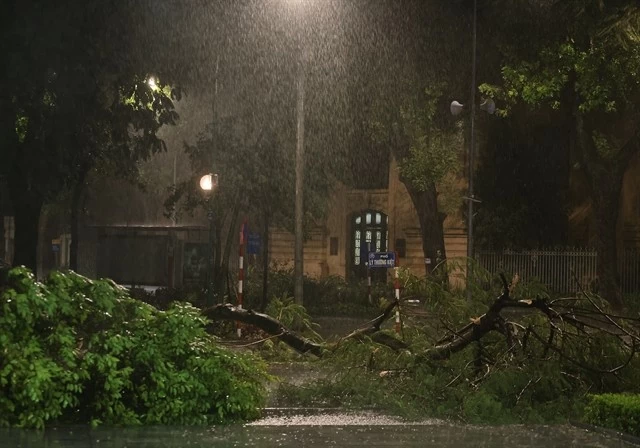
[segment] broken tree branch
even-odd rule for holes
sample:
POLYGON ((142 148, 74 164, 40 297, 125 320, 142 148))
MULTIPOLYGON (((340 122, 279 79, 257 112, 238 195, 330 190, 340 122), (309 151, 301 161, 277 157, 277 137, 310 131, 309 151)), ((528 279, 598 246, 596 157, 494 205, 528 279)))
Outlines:
POLYGON ((325 346, 293 333, 277 320, 265 314, 242 308, 229 304, 221 304, 201 310, 203 315, 212 320, 219 320, 238 321, 247 324, 253 325, 274 336, 300 353, 311 353, 317 356, 322 356, 325 346))
MULTIPOLYGON (((565 298, 551 301, 538 297, 534 299, 518 300, 509 297, 514 286, 519 279, 515 277, 510 285, 501 273, 503 291, 489 307, 487 311, 459 329, 450 328, 443 323, 448 334, 437 341, 435 345, 417 354, 415 362, 444 360, 463 350, 471 344, 480 341, 489 333, 496 332, 503 334, 507 341, 510 352, 518 346, 525 350, 531 335, 543 345, 543 358, 553 352, 582 368, 601 373, 613 373, 629 364, 636 352, 636 346, 640 346, 640 336, 625 326, 626 322, 639 323, 639 319, 609 314, 587 295, 583 301, 565 298), (631 353, 627 361, 612 369, 599 369, 587 366, 563 352, 565 340, 571 340, 588 344, 597 334, 604 334, 614 337, 631 353), (501 313, 507 309, 527 309, 538 312, 546 317, 549 333, 543 337, 530 325, 525 326, 508 320, 501 313)), ((412 349, 409 345, 389 334, 381 332, 381 327, 392 315, 400 301, 394 301, 389 303, 380 315, 345 336, 335 343, 319 343, 298 335, 268 315, 237 307, 230 304, 216 306, 203 310, 203 314, 210 319, 237 321, 256 326, 301 353, 310 353, 319 357, 336 349, 347 340, 369 340, 397 351, 412 349)))

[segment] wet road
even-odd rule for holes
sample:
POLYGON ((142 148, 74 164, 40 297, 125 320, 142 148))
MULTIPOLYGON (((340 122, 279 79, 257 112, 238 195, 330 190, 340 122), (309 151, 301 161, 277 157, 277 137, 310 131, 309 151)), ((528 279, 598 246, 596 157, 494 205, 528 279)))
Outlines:
POLYGON ((623 440, 594 433, 570 426, 525 426, 519 425, 492 427, 451 424, 439 421, 405 422, 395 418, 365 413, 340 413, 327 410, 314 415, 296 414, 284 416, 272 416, 244 425, 203 428, 179 427, 101 428, 92 430, 82 427, 52 429, 43 432, 12 430, 0 430, 0 447, 5 448, 146 448, 274 447, 423 447, 456 448, 462 447, 497 448, 611 447, 624 448, 637 446, 623 440))

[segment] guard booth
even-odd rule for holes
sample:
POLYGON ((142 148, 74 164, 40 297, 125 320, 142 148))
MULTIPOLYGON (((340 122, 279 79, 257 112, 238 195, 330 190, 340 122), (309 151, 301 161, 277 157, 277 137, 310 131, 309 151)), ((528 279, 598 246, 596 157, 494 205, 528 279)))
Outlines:
POLYGON ((91 278, 110 278, 120 284, 148 289, 163 288, 200 287, 206 282, 208 270, 209 228, 202 226, 129 226, 108 225, 104 226, 89 226, 83 229, 79 244, 79 272, 91 278))

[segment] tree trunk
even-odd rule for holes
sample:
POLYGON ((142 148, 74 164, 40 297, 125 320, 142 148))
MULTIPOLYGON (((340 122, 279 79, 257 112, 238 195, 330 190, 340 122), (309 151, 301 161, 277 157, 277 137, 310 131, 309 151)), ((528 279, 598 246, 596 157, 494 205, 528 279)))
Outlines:
POLYGON ((74 186, 72 195, 70 224, 71 238, 70 249, 69 270, 78 271, 78 255, 79 233, 79 222, 80 218, 86 173, 82 173, 78 181, 74 186))
POLYGON ((264 312, 267 306, 268 302, 268 285, 269 263, 269 251, 268 247, 269 243, 269 226, 270 220, 268 212, 264 212, 263 245, 263 249, 262 253, 263 259, 263 267, 262 290, 262 297, 260 307, 260 311, 264 312))
MULTIPOLYGON (((215 294, 224 294, 225 286, 224 284, 226 277, 225 273, 223 271, 225 268, 222 263, 223 256, 222 255, 222 229, 224 220, 216 220, 215 217, 213 221, 214 227, 212 231, 213 235, 213 239, 212 258, 213 270, 212 288, 215 294)), ((227 241, 231 236, 227 235, 227 241)))
MULTIPOLYGON (((216 260, 216 282, 217 291, 221 294, 224 292, 225 288, 222 282, 223 277, 228 283, 229 260, 234 238, 237 237, 236 228, 240 207, 240 202, 237 200, 231 215, 231 220, 228 234, 225 243, 224 253, 221 254, 220 251, 216 251, 217 255, 216 260)), ((219 246, 222 240, 221 229, 216 232, 218 243, 219 246)), ((222 223, 217 228, 222 229, 222 223)))
POLYGON ((598 293, 616 309, 620 309, 623 304, 618 265, 617 228, 622 180, 622 176, 616 176, 613 172, 608 178, 596 181, 599 186, 593 193, 593 209, 595 224, 595 247, 597 251, 597 275, 599 282, 599 288, 598 293))
POLYGON ((406 183, 407 188, 418 216, 421 230, 423 252, 425 260, 425 271, 428 276, 436 265, 436 259, 446 259, 446 253, 444 241, 444 234, 443 225, 445 216, 438 211, 437 200, 437 192, 435 186, 431 186, 427 191, 418 191, 414 189, 410 185, 406 183))
MULTIPOLYGON (((9 196, 9 203, 13 206, 16 200, 10 185, 9 186, 11 170, 7 169, 15 164, 14 158, 20 153, 18 146, 18 140, 15 126, 16 114, 10 92, 3 88, 0 94, 0 158, 2 167, 0 169, 0 176, 5 176, 6 181, 7 193, 9 196)), ((1 213, 0 209, 0 217, 2 229, 0 233, 0 250, 5 261, 9 260, 10 254, 4 253, 5 243, 4 237, 5 233, 4 226, 4 217, 1 213)), ((14 11, 5 11, 8 15, 7 17, 11 16, 14 11)))
POLYGON ((616 155, 600 154, 593 143, 592 130, 597 127, 592 120, 588 122, 581 115, 576 114, 577 135, 580 141, 582 158, 584 165, 584 171, 589 185, 595 224, 595 247, 597 251, 597 274, 599 286, 598 293, 616 309, 620 309, 623 305, 623 301, 618 266, 617 228, 624 175, 634 154, 638 151, 637 135, 631 136, 624 145, 618 149, 616 155))
POLYGON ((37 196, 27 194, 24 189, 20 195, 18 190, 10 185, 11 196, 13 203, 14 212, 15 232, 14 252, 13 265, 17 266, 23 265, 32 270, 32 272, 37 273, 37 251, 39 236, 39 221, 43 204, 43 200, 37 196))
POLYGON ((5 253, 5 244, 4 235, 5 237, 4 218, 3 212, 4 211, 0 210, 0 265, 4 264, 1 262, 7 262, 8 258, 8 254, 5 253))

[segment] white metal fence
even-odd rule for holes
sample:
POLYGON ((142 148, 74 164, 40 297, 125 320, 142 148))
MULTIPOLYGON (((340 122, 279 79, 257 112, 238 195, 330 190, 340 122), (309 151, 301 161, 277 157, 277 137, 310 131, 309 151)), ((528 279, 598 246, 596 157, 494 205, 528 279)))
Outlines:
MULTIPOLYGON (((492 273, 504 272, 510 274, 518 273, 521 279, 525 281, 536 279, 548 286, 550 290, 560 293, 574 293, 580 290, 574 277, 573 272, 583 287, 589 289, 596 279, 597 265, 597 252, 593 249, 579 249, 515 251, 488 251, 482 250, 477 253, 476 257, 480 265, 492 273)), ((635 293, 640 292, 640 251, 636 248, 627 248, 622 250, 621 262, 619 268, 623 293, 635 293)))

